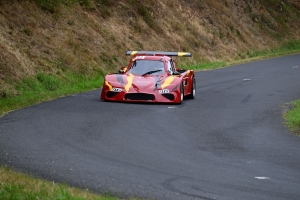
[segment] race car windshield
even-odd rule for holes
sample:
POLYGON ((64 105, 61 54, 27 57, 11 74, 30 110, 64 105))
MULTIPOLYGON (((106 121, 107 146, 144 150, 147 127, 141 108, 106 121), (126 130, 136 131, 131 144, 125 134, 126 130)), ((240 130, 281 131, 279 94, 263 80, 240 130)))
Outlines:
POLYGON ((146 74, 156 75, 165 74, 164 63, 160 61, 146 60, 137 60, 135 61, 134 61, 129 71, 130 71, 130 73, 138 75, 148 75, 146 74))

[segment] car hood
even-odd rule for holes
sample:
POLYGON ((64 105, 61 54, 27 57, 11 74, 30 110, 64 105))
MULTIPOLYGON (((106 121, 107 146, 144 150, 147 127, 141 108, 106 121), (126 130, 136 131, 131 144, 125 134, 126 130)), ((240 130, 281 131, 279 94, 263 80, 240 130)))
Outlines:
POLYGON ((127 92, 133 91, 134 93, 134 89, 137 92, 145 92, 145 91, 149 92, 152 90, 153 92, 159 89, 163 89, 171 85, 175 84, 174 80, 175 76, 158 75, 152 76, 154 75, 148 75, 144 76, 129 74, 109 74, 108 76, 107 74, 105 81, 107 82, 104 84, 109 84, 113 87, 120 87, 124 88, 127 92))

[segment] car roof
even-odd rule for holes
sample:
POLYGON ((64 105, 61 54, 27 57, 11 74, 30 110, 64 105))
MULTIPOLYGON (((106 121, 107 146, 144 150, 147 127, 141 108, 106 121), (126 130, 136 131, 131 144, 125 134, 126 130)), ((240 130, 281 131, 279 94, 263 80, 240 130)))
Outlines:
POLYGON ((166 56, 157 56, 141 55, 136 55, 132 57, 132 61, 139 60, 145 60, 160 61, 167 61, 171 59, 170 57, 166 56))

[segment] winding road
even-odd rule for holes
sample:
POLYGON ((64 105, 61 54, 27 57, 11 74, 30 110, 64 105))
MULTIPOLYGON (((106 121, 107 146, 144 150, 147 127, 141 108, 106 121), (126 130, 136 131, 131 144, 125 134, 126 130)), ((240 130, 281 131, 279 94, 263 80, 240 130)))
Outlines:
POLYGON ((300 199, 300 138, 290 132, 283 124, 282 114, 288 107, 288 102, 300 98, 300 54, 253 62, 215 70, 196 73, 197 91, 195 100, 186 100, 180 105, 116 103, 99 101, 99 97, 101 90, 97 90, 65 97, 12 112, 0 119, 0 164, 10 166, 17 170, 54 181, 61 182, 102 193, 107 192, 125 197, 141 197, 146 199, 173 200, 199 199, 208 200, 217 199, 221 200, 234 199, 251 200, 255 199, 264 200, 300 199))

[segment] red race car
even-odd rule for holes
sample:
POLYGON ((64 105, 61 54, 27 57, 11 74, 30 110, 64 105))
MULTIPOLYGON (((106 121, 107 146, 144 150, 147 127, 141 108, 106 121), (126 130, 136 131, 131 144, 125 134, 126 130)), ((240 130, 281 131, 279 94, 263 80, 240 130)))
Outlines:
POLYGON ((118 74, 107 74, 105 77, 100 99, 107 101, 141 102, 151 102, 174 103, 178 104, 182 103, 183 99, 186 98, 194 99, 196 91, 196 82, 193 70, 180 70, 176 68, 176 63, 172 60, 172 56, 190 57, 193 55, 188 52, 167 52, 145 51, 127 51, 125 55, 132 56, 129 65, 126 67, 122 67, 118 74))

